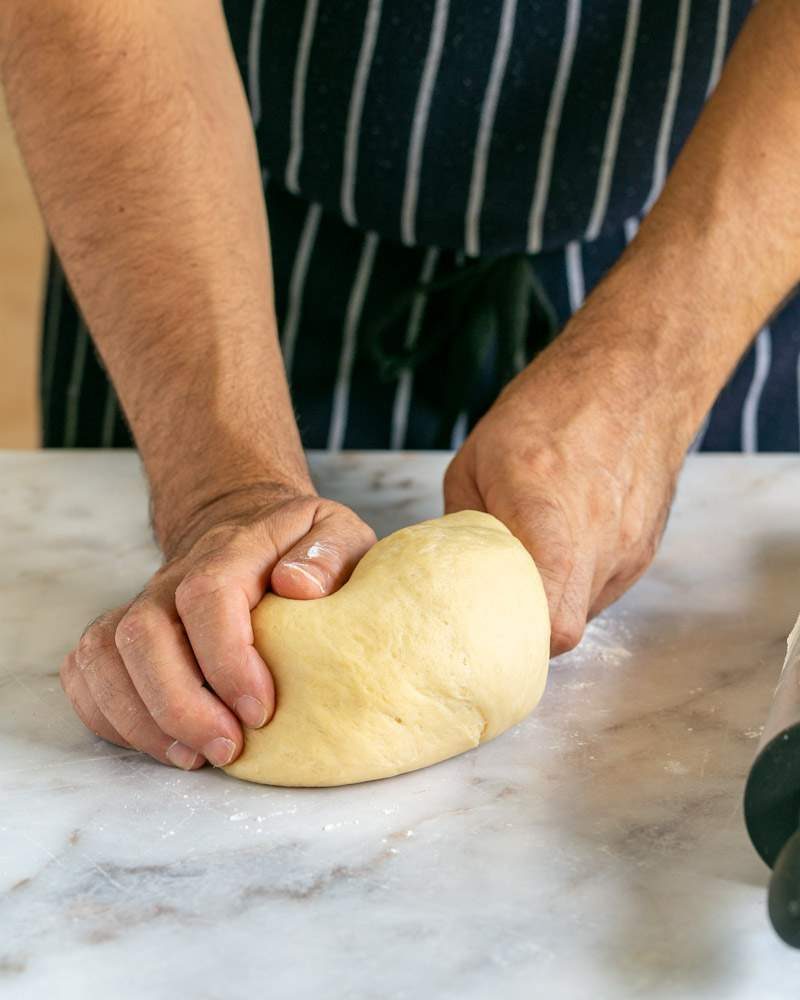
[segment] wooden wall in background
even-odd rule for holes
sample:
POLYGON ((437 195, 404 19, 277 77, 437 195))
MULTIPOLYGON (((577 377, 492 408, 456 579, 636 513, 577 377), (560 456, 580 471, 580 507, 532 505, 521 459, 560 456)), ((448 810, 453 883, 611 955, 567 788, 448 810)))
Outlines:
POLYGON ((0 448, 34 448, 40 443, 36 383, 38 368, 39 317, 41 305, 45 251, 44 233, 35 201, 23 169, 0 94, 0 448))

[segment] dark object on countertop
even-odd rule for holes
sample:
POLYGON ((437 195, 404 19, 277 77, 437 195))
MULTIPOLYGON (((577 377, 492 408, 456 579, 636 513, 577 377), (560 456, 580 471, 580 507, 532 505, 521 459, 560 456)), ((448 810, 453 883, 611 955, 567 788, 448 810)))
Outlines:
POLYGON ((769 890, 769 912, 770 918, 777 932, 786 943, 796 948, 800 948, 800 829, 794 833, 781 850, 774 868, 769 890))
POLYGON ((770 711, 758 754, 748 777, 744 800, 745 821, 751 841, 762 858, 773 870, 769 890, 769 916, 776 931, 787 944, 800 949, 800 619, 789 637, 787 655, 770 711))

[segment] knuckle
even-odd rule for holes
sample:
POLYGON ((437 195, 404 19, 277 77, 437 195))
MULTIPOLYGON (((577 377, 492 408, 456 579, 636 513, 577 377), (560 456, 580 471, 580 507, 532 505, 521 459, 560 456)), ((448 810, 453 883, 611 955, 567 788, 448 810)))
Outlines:
POLYGON ((340 506, 337 502, 310 495, 303 495, 293 497, 282 504, 260 523, 266 529, 268 534, 274 535, 274 525, 285 526, 299 522, 305 524, 309 527, 317 522, 333 515, 340 506))
POLYGON ((117 625, 114 635, 114 642, 118 651, 123 653, 129 648, 141 645, 149 637, 151 630, 149 616, 143 608, 132 608, 123 617, 117 625))
POLYGON ((314 512, 319 512, 320 515, 342 507, 338 502, 310 494, 304 494, 294 497, 286 503, 286 509, 307 513, 314 512))
POLYGON ((76 664, 83 671, 98 659, 106 654, 112 646, 111 638, 107 627, 93 624, 84 632, 79 641, 74 655, 76 664))
POLYGON ((363 540, 371 546, 377 542, 377 537, 376 533, 372 527, 363 523, 362 534, 363 540))
POLYGON ((313 523, 318 524, 324 521, 328 527, 336 525, 332 532, 337 528, 348 538, 360 542, 374 544, 376 536, 374 531, 353 509, 335 501, 310 497, 300 498, 294 503, 309 505, 307 513, 313 512, 313 523))
POLYGON ((239 540, 247 531, 247 527, 233 522, 227 522, 212 526, 205 531, 192 550, 193 555, 199 555, 210 556, 231 547, 235 546, 239 540))
POLYGON ((338 502, 325 500, 321 503, 320 507, 321 519, 329 517, 339 519, 343 519, 361 530, 371 530, 367 524, 362 519, 352 508, 338 502))
POLYGON ((564 478, 565 458, 563 451, 551 442, 541 444, 532 444, 523 449, 519 457, 519 462, 525 469, 528 475, 545 481, 552 480, 560 481, 564 478))
POLYGON ((371 545, 375 543, 376 539, 376 535, 372 527, 355 514, 350 511, 352 517, 354 530, 358 540, 371 545))
POLYGON ((217 572, 206 572, 193 573, 185 577, 178 586, 175 592, 175 604, 180 616, 190 613, 194 606, 212 599, 228 586, 228 582, 223 575, 217 572))

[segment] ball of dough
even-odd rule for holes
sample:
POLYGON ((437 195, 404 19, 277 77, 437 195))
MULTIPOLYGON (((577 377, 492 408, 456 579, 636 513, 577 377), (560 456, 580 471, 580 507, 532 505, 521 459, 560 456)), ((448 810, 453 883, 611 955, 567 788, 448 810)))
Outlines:
POLYGON ((486 513, 464 511, 404 528, 377 543, 359 563, 348 582, 335 594, 316 600, 290 600, 268 593, 253 612, 255 644, 274 676, 277 695, 276 715, 265 728, 247 731, 244 753, 226 771, 241 779, 282 786, 321 786, 342 785, 399 774, 441 761, 495 737, 530 713, 542 695, 547 673, 550 631, 547 604, 539 574, 529 553, 501 522, 486 513))

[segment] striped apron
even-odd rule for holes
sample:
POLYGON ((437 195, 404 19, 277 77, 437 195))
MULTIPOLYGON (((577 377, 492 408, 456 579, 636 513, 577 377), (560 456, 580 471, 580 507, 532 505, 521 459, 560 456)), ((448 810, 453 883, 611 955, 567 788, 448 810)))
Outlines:
MULTIPOLYGON (((424 290, 463 286, 481 263, 513 258, 531 262, 541 294, 562 326, 619 256, 657 195, 720 73, 725 57, 751 5, 748 0, 467 0, 228 0, 225 6, 233 48, 250 103, 263 175, 272 244, 276 305, 284 358, 304 445, 314 448, 426 448, 458 445, 501 387, 502 329, 479 340, 460 399, 447 389, 464 367, 464 332, 451 316, 452 297, 424 290)), ((42 335, 41 394, 45 446, 129 447, 132 437, 55 255, 51 255, 42 335)), ((800 356, 800 298, 791 298, 758 335, 711 410, 695 445, 704 450, 799 450, 798 363, 800 356)), ((517 348, 521 364, 543 346, 541 315, 535 308, 517 348)))

